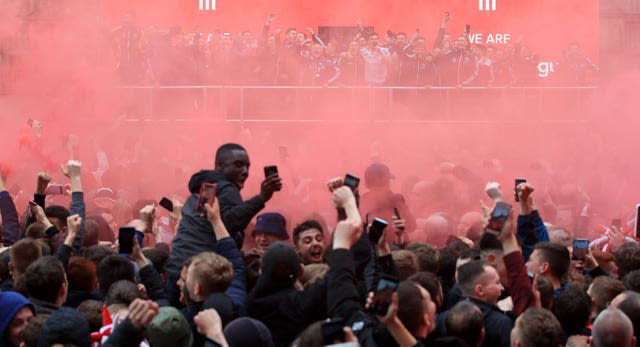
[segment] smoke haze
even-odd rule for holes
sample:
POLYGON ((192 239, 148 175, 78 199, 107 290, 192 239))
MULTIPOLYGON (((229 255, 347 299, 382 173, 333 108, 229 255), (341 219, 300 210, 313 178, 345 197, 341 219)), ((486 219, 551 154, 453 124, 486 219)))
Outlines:
MULTIPOLYGON (((8 182, 22 210, 33 191, 37 172, 50 171, 54 182, 66 183, 58 165, 73 157, 83 162, 85 192, 108 186, 131 204, 139 199, 159 200, 162 196, 186 198, 189 176, 203 168, 212 168, 216 148, 226 142, 238 142, 248 150, 252 164, 243 196, 258 194, 264 165, 277 164, 284 183, 283 191, 275 194, 265 210, 279 210, 292 220, 289 227, 317 211, 328 221, 335 219, 325 187, 326 179, 350 172, 362 177, 369 163, 384 162, 395 176, 391 189, 404 194, 416 217, 423 218, 437 211, 429 207, 445 201, 456 218, 469 210, 478 210, 485 182, 500 181, 506 196, 512 195, 513 178, 524 177, 536 188, 535 197, 545 220, 562 224, 562 208, 575 214, 590 200, 593 230, 615 218, 630 219, 640 198, 636 180, 640 175, 640 162, 634 160, 639 143, 636 134, 639 128, 637 91, 640 72, 632 64, 609 64, 613 56, 621 53, 598 50, 599 43, 609 37, 600 37, 598 1, 588 1, 582 9, 540 0, 502 6, 509 13, 493 21, 488 13, 477 13, 477 1, 470 10, 459 1, 397 1, 387 6, 388 1, 321 1, 313 8, 301 1, 262 2, 249 7, 241 0, 224 13, 227 2, 220 0, 210 16, 197 10, 197 2, 157 1, 0 1, 0 161, 9 174, 8 182), (452 13, 449 32, 454 40, 468 22, 474 32, 510 32, 513 42, 518 36, 545 61, 556 63, 571 41, 579 41, 583 54, 602 67, 598 75, 584 83, 572 85, 538 78, 533 88, 404 89, 400 88, 322 86, 267 89, 232 79, 243 71, 198 74, 189 78, 189 64, 157 48, 154 42, 167 35, 186 36, 198 25, 204 36, 213 34, 215 43, 228 32, 235 38, 247 29, 257 38, 269 13, 277 15, 270 31, 292 27, 301 31, 322 26, 354 26, 357 19, 379 32, 381 42, 386 31, 413 33, 418 26, 431 51, 444 10, 452 13), (142 83, 127 83, 118 69, 122 59, 115 33, 127 12, 135 13, 135 26, 143 31, 155 77, 141 76, 142 83), (108 169, 99 180, 93 172, 106 168, 100 152, 108 158, 108 169), (39 138, 27 119, 37 120, 42 126, 39 138), (543 201, 550 199, 560 208, 548 210, 543 201), (184 85, 213 85, 208 88, 185 88, 184 85)), ((224 65, 217 59, 227 53, 214 50, 210 70, 224 65)))

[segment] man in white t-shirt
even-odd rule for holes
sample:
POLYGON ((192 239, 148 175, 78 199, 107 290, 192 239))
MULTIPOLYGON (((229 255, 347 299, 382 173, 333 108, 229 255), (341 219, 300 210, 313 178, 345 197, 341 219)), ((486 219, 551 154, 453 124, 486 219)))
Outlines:
POLYGON ((373 85, 383 85, 387 81, 388 69, 387 65, 391 62, 391 56, 388 49, 380 46, 378 34, 372 33, 369 37, 367 46, 360 49, 360 52, 364 60, 364 75, 366 83, 373 85))

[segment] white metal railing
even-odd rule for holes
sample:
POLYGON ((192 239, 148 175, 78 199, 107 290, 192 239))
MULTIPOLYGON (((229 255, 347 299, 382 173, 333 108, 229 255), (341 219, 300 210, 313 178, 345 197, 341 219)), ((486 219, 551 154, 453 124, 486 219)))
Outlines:
POLYGON ((119 88, 135 100, 135 114, 142 118, 171 118, 198 117, 202 119, 248 122, 255 121, 339 121, 364 119, 391 120, 403 112, 411 112, 420 119, 440 121, 467 120, 482 120, 483 112, 505 113, 504 120, 516 120, 527 117, 544 115, 556 119, 581 119, 587 114, 597 86, 529 86, 507 87, 416 87, 394 86, 272 86, 246 85, 169 85, 147 86, 123 86, 119 88))

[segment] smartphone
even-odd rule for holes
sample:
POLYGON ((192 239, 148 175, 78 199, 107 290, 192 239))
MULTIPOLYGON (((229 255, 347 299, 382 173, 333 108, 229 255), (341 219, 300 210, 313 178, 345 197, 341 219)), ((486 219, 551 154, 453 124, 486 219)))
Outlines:
POLYGON ((402 219, 401 218, 398 208, 397 210, 397 207, 394 207, 393 210, 394 210, 394 214, 398 219, 402 219))
POLYGON ((276 165, 271 165, 269 166, 265 166, 264 169, 265 178, 275 174, 276 176, 278 173, 278 169, 276 165))
POLYGON ((573 242, 572 258, 575 259, 580 260, 584 260, 589 247, 589 240, 585 239, 575 239, 573 242))
POLYGON ((518 194, 517 188, 519 184, 528 182, 525 180, 527 179, 520 178, 516 178, 515 181, 514 189, 514 193, 515 201, 518 202, 520 201, 518 194))
POLYGON ((491 230, 498 233, 494 236, 498 236, 502 230, 506 221, 511 213, 512 206, 506 203, 502 202, 497 202, 491 214, 491 217, 488 224, 487 229, 491 230))
POLYGON ((196 214, 201 217, 206 217, 207 215, 205 204, 209 203, 212 204, 216 196, 216 185, 212 183, 202 183, 199 193, 199 197, 196 206, 196 214))
POLYGON ((373 224, 369 227, 368 231, 368 235, 370 240, 373 245, 377 244, 378 242, 385 230, 388 225, 388 222, 382 219, 378 218, 374 218, 373 224))
POLYGON ((118 240, 119 244, 120 253, 125 254, 132 254, 133 248, 134 236, 136 232, 135 228, 131 227, 121 227, 119 230, 118 240))
POLYGON ((348 173, 348 174, 345 175, 344 181, 344 185, 349 187, 353 191, 355 191, 358 187, 360 182, 360 178, 354 175, 348 173))
POLYGON ((635 224, 634 229, 635 233, 634 233, 636 238, 640 239, 640 204, 637 204, 636 207, 635 224))
POLYGON ((615 228, 621 229, 621 219, 613 219, 611 223, 611 225, 617 227, 615 228))
POLYGON ((373 298, 372 303, 370 307, 371 312, 381 316, 385 316, 391 303, 391 299, 392 295, 396 290, 399 282, 398 278, 392 276, 384 275, 379 279, 375 294, 373 298))
POLYGON ((165 197, 163 197, 158 204, 170 212, 173 212, 173 208, 174 209, 172 201, 165 197))
POLYGON ((344 330, 344 320, 340 318, 334 318, 329 321, 322 324, 321 329, 325 346, 335 344, 336 340, 340 342, 344 341, 345 337, 344 330))
POLYGON ((45 195, 64 195, 64 191, 65 189, 63 185, 55 184, 49 184, 45 190, 45 195))

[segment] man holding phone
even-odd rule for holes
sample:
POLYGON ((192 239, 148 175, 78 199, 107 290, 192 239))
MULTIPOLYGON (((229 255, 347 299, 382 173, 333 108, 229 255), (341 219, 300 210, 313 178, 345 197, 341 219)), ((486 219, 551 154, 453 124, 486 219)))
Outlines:
POLYGON ((260 193, 243 202, 240 192, 249 174, 250 161, 247 151, 241 146, 234 143, 228 143, 219 147, 215 154, 215 170, 202 170, 192 176, 188 185, 191 195, 186 201, 183 208, 183 216, 180 222, 166 269, 172 284, 179 280, 183 261, 201 252, 212 251, 216 241, 211 225, 206 218, 199 216, 196 211, 197 203, 199 199, 198 194, 203 183, 212 183, 216 185, 216 196, 219 203, 222 220, 239 249, 243 247, 244 231, 252 219, 265 207, 265 203, 270 200, 274 193, 282 188, 282 182, 278 174, 274 174, 267 177, 262 181, 260 193))
MULTIPOLYGON (((402 194, 398 194, 393 192, 390 187, 391 179, 395 178, 391 173, 387 165, 380 163, 373 163, 365 170, 364 184, 370 190, 361 195, 360 202, 361 210, 363 214, 379 217, 396 225, 401 225, 404 229, 398 232, 410 233, 415 230, 416 223, 415 219, 409 209, 402 194), (404 224, 395 221, 404 221, 404 224)), ((398 238, 392 233, 398 228, 387 228, 387 240, 395 240, 398 238)))

